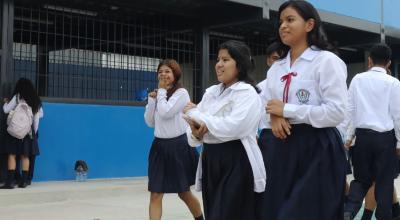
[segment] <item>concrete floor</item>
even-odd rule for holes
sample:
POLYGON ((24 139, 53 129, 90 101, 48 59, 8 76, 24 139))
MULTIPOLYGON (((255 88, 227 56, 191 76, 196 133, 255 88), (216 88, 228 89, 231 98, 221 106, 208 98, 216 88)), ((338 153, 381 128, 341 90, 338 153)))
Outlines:
MULTIPOLYGON (((34 183, 26 189, 0 190, 0 220, 104 220, 148 220, 148 212, 149 194, 147 191, 147 178, 128 178, 125 179, 90 180, 86 182, 65 181, 61 182, 52 182, 34 183)), ((186 220, 193 219, 189 211, 181 200, 174 194, 168 194, 164 196, 163 211, 163 220, 186 220)), ((396 187, 400 190, 400 181, 396 180, 396 187)), ((196 196, 201 200, 201 193, 195 192, 196 196)), ((359 215, 356 219, 361 219, 359 215)))
MULTIPOLYGON (((34 183, 26 189, 0 190, 0 219, 3 220, 107 220, 143 220, 148 219, 148 212, 149 194, 147 191, 147 178, 136 178, 132 179, 119 179, 97 180, 90 180, 86 182, 76 182, 72 181, 56 182, 34 183)), ((163 219, 170 220, 182 220, 193 219, 189 211, 181 200, 174 194, 169 194, 164 197, 163 207, 164 213, 163 219)), ((202 194, 194 193, 200 198, 202 194)))

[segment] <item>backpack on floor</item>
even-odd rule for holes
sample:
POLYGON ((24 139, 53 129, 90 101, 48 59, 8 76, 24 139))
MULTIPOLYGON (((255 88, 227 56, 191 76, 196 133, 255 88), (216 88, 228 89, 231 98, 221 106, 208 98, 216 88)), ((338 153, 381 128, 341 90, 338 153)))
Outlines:
POLYGON ((18 139, 23 139, 27 134, 31 132, 32 122, 33 124, 33 115, 31 107, 26 103, 19 103, 14 110, 11 111, 8 116, 7 121, 7 132, 12 136, 18 139))
POLYGON ((77 160, 75 163, 75 171, 82 171, 87 172, 89 168, 88 167, 87 163, 85 161, 81 160, 77 160))

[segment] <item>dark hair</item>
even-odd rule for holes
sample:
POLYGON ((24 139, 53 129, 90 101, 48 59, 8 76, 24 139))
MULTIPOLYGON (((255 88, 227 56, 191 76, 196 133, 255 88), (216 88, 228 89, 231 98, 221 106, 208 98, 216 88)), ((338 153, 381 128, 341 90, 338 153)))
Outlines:
POLYGON ((281 56, 282 58, 283 51, 281 46, 278 41, 277 43, 276 41, 272 43, 267 47, 266 52, 266 56, 269 57, 274 53, 276 52, 280 58, 281 56))
MULTIPOLYGON (((307 38, 307 42, 309 46, 316 46, 318 49, 331 51, 335 52, 333 46, 329 43, 326 35, 323 29, 321 19, 317 11, 314 6, 310 3, 306 1, 302 0, 291 0, 282 4, 279 9, 278 18, 279 20, 281 15, 282 11, 289 7, 290 7, 297 11, 298 14, 306 21, 313 18, 315 22, 314 27, 308 34, 307 38)), ((279 33, 280 24, 278 25, 277 38, 279 43, 283 51, 281 59, 282 58, 286 57, 289 51, 290 47, 284 44, 281 40, 279 33)))
POLYGON ((163 59, 159 64, 157 68, 157 73, 162 66, 166 66, 168 67, 172 70, 174 77, 174 81, 172 87, 173 88, 168 89, 167 94, 167 100, 170 98, 177 89, 182 88, 182 85, 178 82, 181 77, 182 73, 180 66, 175 59, 163 59))
POLYGON ((383 43, 380 43, 373 45, 372 48, 371 47, 370 52, 369 58, 370 57, 374 65, 379 65, 386 66, 389 62, 391 59, 392 51, 390 47, 387 44, 383 43))
POLYGON ((18 94, 20 98, 26 101, 26 102, 32 109, 33 114, 36 114, 39 110, 42 105, 41 100, 36 91, 32 83, 29 79, 24 78, 20 78, 17 82, 14 90, 13 95, 14 96, 18 94))
POLYGON ((218 50, 219 51, 223 49, 226 49, 231 57, 235 60, 236 64, 236 68, 238 69, 238 80, 252 85, 255 89, 258 94, 260 91, 256 86, 254 81, 250 76, 249 74, 254 70, 254 61, 251 56, 251 52, 249 47, 243 42, 234 40, 229 40, 219 45, 218 50))

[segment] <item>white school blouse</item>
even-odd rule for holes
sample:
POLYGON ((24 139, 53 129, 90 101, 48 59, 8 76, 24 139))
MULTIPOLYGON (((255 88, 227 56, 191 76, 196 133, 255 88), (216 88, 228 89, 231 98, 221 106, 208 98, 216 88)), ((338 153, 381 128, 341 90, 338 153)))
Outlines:
MULTIPOLYGON (((19 99, 19 94, 16 95, 14 95, 12 99, 7 104, 6 102, 3 106, 3 109, 4 113, 8 114, 10 112, 15 109, 19 102, 20 103, 25 103, 27 102, 23 99, 19 99)), ((44 114, 42 107, 40 107, 40 108, 36 114, 34 114, 33 120, 34 130, 35 128, 35 133, 37 133, 39 127, 39 123, 40 119, 41 118, 45 115, 44 114)))
POLYGON ((187 122, 183 118, 183 110, 186 105, 190 102, 190 97, 186 89, 182 88, 178 88, 172 95, 167 102, 167 90, 163 89, 158 89, 157 96, 156 98, 148 97, 148 103, 146 106, 144 117, 147 125, 154 128, 154 136, 160 138, 174 138, 186 133, 186 129, 188 126, 187 122))
POLYGON ((284 107, 283 116, 289 119, 290 124, 299 124, 303 123, 311 125, 316 128, 332 127, 336 127, 344 120, 345 116, 347 100, 347 87, 346 83, 347 73, 346 65, 341 59, 331 52, 320 50, 312 46, 305 50, 299 58, 291 65, 290 50, 286 57, 274 63, 268 72, 268 78, 266 88, 267 101, 274 99, 284 100, 286 96, 287 102, 284 107), (291 72, 291 82, 284 96, 285 87, 288 81, 287 77, 291 72))
MULTIPOLYGON (((187 115, 197 121, 205 123, 209 131, 204 135, 203 139, 199 141, 192 136, 190 127, 188 127, 187 132, 188 139, 191 146, 197 146, 203 143, 216 144, 240 139, 244 147, 250 162, 254 178, 254 192, 262 192, 265 190, 266 178, 266 173, 261 152, 257 144, 256 137, 259 122, 261 115, 261 100, 253 87, 247 83, 241 82, 237 82, 225 90, 223 84, 215 85, 207 89, 201 101, 196 108, 190 110, 187 115)), ((202 167, 201 160, 199 160, 196 176, 196 190, 201 190, 202 167)))

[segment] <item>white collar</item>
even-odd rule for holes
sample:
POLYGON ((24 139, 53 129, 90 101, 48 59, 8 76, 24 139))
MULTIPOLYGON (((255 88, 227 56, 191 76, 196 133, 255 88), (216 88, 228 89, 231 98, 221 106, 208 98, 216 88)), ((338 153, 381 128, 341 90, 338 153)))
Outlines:
POLYGON ((234 84, 227 88, 226 89, 223 83, 221 83, 219 84, 211 87, 206 90, 208 92, 209 92, 215 96, 219 96, 224 89, 227 90, 245 90, 250 89, 248 88, 252 86, 250 84, 240 81, 239 81, 235 83, 234 84))
MULTIPOLYGON (((299 59, 303 59, 308 61, 312 61, 318 54, 321 50, 314 46, 310 46, 312 47, 309 47, 303 52, 299 58, 299 59)), ((281 60, 280 60, 276 62, 282 65, 289 61, 290 63, 290 54, 291 50, 290 49, 286 57, 281 60)))
POLYGON ((373 67, 368 71, 380 72, 386 74, 387 72, 388 71, 384 68, 375 66, 373 67))

